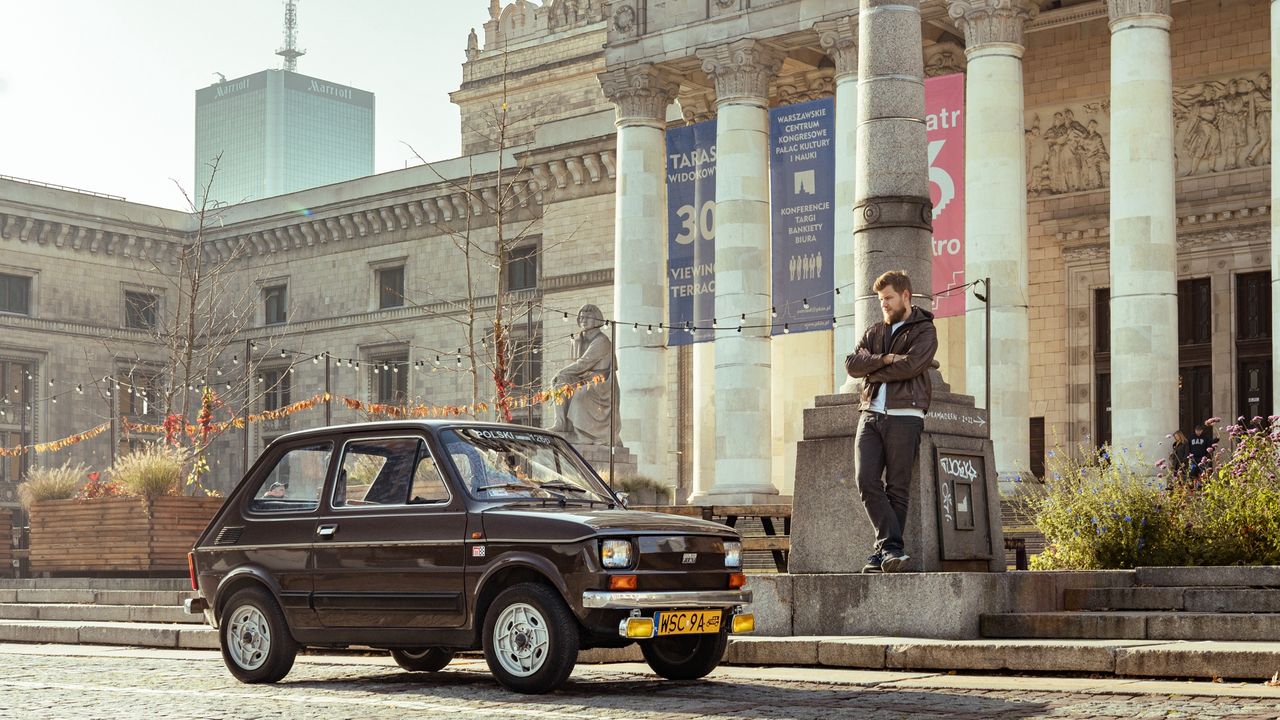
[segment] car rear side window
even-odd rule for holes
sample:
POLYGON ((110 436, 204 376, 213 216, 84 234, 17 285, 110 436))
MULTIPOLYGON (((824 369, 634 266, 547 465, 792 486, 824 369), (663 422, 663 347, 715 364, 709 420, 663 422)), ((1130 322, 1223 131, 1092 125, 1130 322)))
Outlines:
POLYGON ((449 494, 424 441, 413 437, 354 440, 346 444, 331 503, 334 508, 346 508, 448 502, 449 494))
POLYGON ((257 512, 305 512, 317 510, 333 450, 332 442, 324 442, 290 449, 278 461, 256 491, 250 503, 250 510, 257 512))

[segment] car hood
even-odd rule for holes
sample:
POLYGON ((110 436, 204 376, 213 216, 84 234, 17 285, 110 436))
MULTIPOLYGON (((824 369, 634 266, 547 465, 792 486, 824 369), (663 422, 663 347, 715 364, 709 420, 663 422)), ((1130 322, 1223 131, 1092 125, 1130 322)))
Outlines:
POLYGON ((662 513, 602 508, 517 505, 493 507, 482 512, 486 537, 491 540, 514 537, 533 539, 568 539, 591 535, 638 534, 693 534, 738 537, 734 530, 722 524, 700 519, 662 513))

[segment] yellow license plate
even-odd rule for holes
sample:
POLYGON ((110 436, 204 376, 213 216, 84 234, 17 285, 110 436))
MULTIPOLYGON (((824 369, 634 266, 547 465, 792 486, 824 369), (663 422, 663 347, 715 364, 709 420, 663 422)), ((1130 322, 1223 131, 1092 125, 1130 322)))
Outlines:
POLYGON ((678 611, 661 612, 655 617, 657 628, 656 635, 700 634, 720 632, 723 610, 678 611))

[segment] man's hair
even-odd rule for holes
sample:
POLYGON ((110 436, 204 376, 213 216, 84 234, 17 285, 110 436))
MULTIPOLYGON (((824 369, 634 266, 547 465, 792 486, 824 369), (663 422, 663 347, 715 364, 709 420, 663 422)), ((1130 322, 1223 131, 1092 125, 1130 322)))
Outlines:
POLYGON ((882 290, 886 287, 892 287, 897 293, 912 292, 910 279, 904 270, 891 270, 880 275, 873 284, 873 291, 878 292, 882 290))

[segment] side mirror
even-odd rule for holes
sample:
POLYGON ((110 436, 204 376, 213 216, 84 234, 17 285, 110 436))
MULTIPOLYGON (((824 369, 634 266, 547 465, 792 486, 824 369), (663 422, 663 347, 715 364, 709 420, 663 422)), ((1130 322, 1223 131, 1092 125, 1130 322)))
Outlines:
POLYGON ((620 504, 624 508, 628 506, 629 493, 620 491, 614 493, 620 504))

